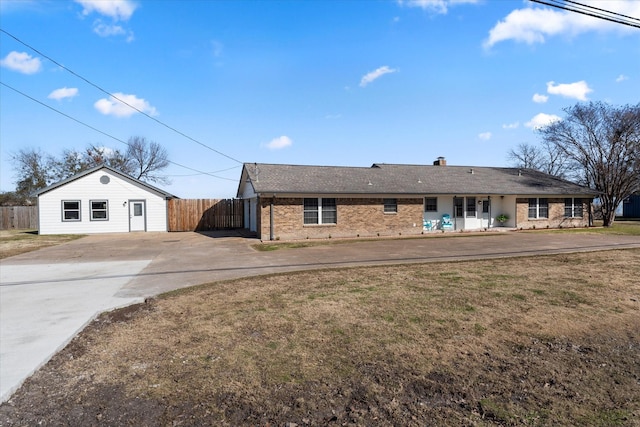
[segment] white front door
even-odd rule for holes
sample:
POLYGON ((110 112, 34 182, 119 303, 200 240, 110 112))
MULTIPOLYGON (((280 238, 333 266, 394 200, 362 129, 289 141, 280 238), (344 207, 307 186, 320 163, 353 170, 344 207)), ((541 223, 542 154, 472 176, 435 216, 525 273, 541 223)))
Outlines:
POLYGON ((481 228, 488 228, 490 225, 489 220, 490 222, 490 200, 486 199, 482 200, 481 213, 481 228))
POLYGON ((146 208, 144 200, 133 200, 129 202, 130 227, 130 231, 146 231, 146 208))

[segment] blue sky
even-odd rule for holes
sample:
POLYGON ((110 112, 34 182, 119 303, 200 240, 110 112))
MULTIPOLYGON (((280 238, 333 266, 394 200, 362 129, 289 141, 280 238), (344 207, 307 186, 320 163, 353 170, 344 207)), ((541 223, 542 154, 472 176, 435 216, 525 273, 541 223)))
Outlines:
MULTIPOLYGON (((173 183, 162 187, 182 198, 235 197, 242 162, 361 166, 377 163, 430 164, 440 155, 453 165, 506 166, 506 152, 521 143, 537 143, 536 127, 563 116, 562 109, 583 101, 605 101, 618 106, 640 102, 640 30, 520 0, 251 1, 1 0, 0 25, 7 33, 0 33, 0 81, 102 132, 124 141, 136 135, 158 142, 168 150, 170 160, 196 171, 172 165, 165 171, 173 183), (92 85, 98 86, 149 114, 150 118, 119 103, 92 85), (48 60, 43 54, 88 80, 90 84, 48 60), (41 52, 37 53, 11 35, 41 52)), ((0 190, 13 190, 15 181, 10 156, 21 148, 37 148, 57 156, 65 149, 82 149, 89 144, 126 150, 123 144, 50 110, 4 86, 0 86, 0 190)), ((640 1, 585 1, 581 2, 640 18, 640 1)))

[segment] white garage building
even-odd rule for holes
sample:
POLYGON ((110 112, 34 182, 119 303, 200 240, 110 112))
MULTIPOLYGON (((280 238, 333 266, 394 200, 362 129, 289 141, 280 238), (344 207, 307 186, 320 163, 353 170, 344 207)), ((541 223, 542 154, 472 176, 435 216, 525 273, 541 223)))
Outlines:
POLYGON ((38 200, 39 234, 84 234, 122 232, 168 231, 168 221, 167 200, 177 197, 149 184, 133 178, 108 166, 102 165, 85 171, 40 190, 36 193, 38 200))

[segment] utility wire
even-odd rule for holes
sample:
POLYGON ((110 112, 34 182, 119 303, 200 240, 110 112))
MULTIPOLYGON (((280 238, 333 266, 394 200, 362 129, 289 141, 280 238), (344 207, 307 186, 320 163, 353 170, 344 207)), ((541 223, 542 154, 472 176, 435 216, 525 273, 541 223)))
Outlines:
MULTIPOLYGON (((48 105, 13 87, 1 81, 0 80, 0 85, 4 86, 25 97, 71 120, 92 130, 112 139, 125 145, 130 146, 129 143, 86 123, 48 105)), ((216 178, 235 182, 238 180, 218 176, 211 173, 201 171, 172 161, 166 160, 171 164, 196 172, 199 175, 207 175, 216 178)))
POLYGON ((184 133, 173 127, 150 115, 136 107, 119 98, 113 94, 94 83, 58 62, 52 58, 0 27, 0 32, 4 33, 18 42, 32 50, 61 68, 102 92, 125 105, 142 114, 148 118, 167 128, 189 140, 220 155, 238 163, 243 164, 243 162, 209 146, 184 133))
MULTIPOLYGON (((198 176, 204 174, 202 173, 198 173, 194 174, 178 174, 166 175, 169 177, 185 177, 198 176)), ((219 173, 239 168, 240 166, 241 165, 237 165, 232 167, 220 170, 210 172, 206 172, 206 173, 213 174, 219 173)))
POLYGON ((636 28, 640 28, 640 19, 599 8, 583 4, 570 0, 530 0, 530 1, 564 10, 581 14, 601 19, 615 23, 636 28))

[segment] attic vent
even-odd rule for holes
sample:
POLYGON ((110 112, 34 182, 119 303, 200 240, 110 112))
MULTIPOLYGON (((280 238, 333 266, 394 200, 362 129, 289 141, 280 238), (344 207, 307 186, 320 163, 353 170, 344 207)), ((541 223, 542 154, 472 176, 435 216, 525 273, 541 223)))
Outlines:
POLYGON ((472 174, 474 174, 474 170, 475 169, 471 168, 469 173, 472 174))
POLYGON ((100 177, 100 183, 105 184, 107 184, 111 181, 110 180, 109 176, 105 175, 104 175, 100 177))

